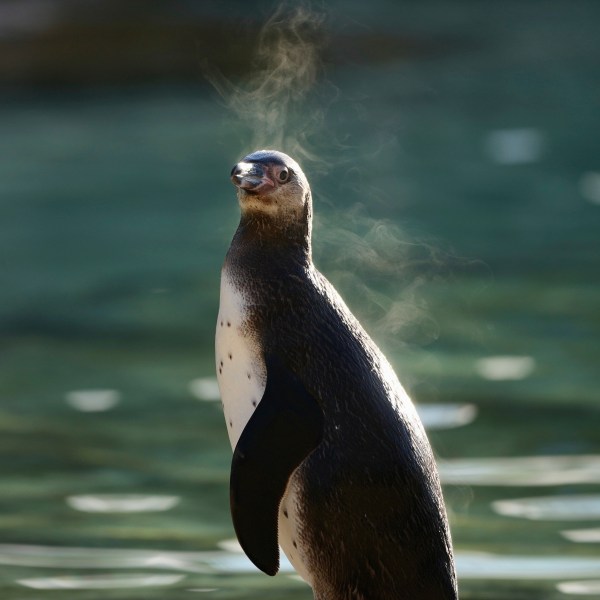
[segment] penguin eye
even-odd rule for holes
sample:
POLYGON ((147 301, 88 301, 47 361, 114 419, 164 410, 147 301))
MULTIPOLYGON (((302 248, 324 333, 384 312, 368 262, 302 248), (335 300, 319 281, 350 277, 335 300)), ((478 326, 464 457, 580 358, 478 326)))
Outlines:
POLYGON ((288 169, 284 167, 281 170, 278 174, 278 178, 280 182, 284 183, 285 182, 289 179, 290 175, 290 173, 288 169))

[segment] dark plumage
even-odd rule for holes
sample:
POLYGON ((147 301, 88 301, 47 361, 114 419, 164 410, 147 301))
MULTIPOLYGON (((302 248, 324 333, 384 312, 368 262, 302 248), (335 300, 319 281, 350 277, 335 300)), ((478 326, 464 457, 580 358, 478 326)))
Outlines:
MULTIPOLYGON (((284 550, 313 588, 316 600, 369 599, 448 600, 458 598, 450 536, 437 472, 432 452, 418 415, 384 356, 359 324, 330 283, 316 270, 311 259, 311 192, 301 168, 290 157, 275 151, 258 151, 244 158, 232 171, 242 211, 241 220, 226 258, 223 274, 246 302, 238 334, 248 342, 266 380, 262 399, 245 426, 236 445, 232 467, 232 513, 238 536, 249 557, 270 575, 278 569, 277 535, 287 534, 288 509, 293 511, 294 524, 284 550)), ((240 401, 228 392, 223 394, 225 405, 240 401)))

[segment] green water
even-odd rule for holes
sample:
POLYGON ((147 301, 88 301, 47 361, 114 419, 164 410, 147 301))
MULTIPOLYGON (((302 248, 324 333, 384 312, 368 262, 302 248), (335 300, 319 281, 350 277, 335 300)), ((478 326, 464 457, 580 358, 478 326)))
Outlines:
MULTIPOLYGON (((598 105, 597 53, 581 3, 575 15, 558 11, 544 23, 535 46, 499 18, 492 30, 501 32, 483 49, 473 37, 459 51, 336 68, 307 111, 320 107, 325 125, 308 136, 316 158, 304 161, 315 198, 315 260, 383 348, 423 412, 439 460, 457 556, 462 598, 567 598, 600 596, 600 427, 598 359, 600 355, 600 113, 598 105)), ((309 589, 286 572, 273 579, 257 572, 224 541, 233 537, 228 508, 229 445, 219 403, 210 399, 213 374, 213 338, 220 265, 239 216, 228 170, 248 149, 249 133, 207 87, 147 88, 8 94, 0 101, 0 479, 0 583, 2 599, 35 600, 44 597, 121 599, 178 598, 195 593, 217 598, 311 598, 309 589)))

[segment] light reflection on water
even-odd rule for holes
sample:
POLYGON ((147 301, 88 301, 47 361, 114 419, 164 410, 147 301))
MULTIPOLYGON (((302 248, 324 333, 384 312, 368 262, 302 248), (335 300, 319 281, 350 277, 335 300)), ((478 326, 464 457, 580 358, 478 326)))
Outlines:
POLYGON ((101 495, 76 495, 67 497, 66 501, 69 506, 74 509, 82 512, 99 513, 126 513, 149 512, 161 512, 169 510, 176 506, 181 499, 177 496, 167 496, 132 494, 103 494, 101 495))
POLYGON ((592 528, 588 529, 566 530, 561 532, 562 536, 570 541, 578 543, 600 543, 600 528, 592 528))
POLYGON ((456 556, 457 570, 458 576, 463 579, 485 579, 508 580, 514 579, 525 580, 554 580, 569 577, 595 577, 600 571, 600 558, 564 556, 548 556, 502 555, 474 552, 459 552, 456 556))
POLYGON ((217 552, 184 552, 126 549, 96 548, 0 544, 0 564, 24 567, 57 568, 66 569, 117 569, 140 568, 165 569, 196 573, 211 572, 211 565, 218 562, 223 553, 217 552))
POLYGON ((120 402, 120 394, 117 390, 109 389, 90 389, 88 390, 74 390, 67 393, 65 398, 67 403, 73 408, 82 412, 102 412, 110 410, 120 402))
POLYGON ((205 401, 218 401, 220 398, 220 392, 216 378, 212 377, 203 377, 197 378, 189 382, 188 387, 191 394, 197 399, 205 401))
MULTIPOLYGON (((140 568, 176 570, 192 573, 238 573, 257 572, 257 569, 244 553, 230 545, 234 551, 209 551, 185 552, 128 549, 88 548, 0 544, 0 565, 69 569, 117 569, 140 568)), ((282 553, 280 571, 284 573, 294 573, 293 568, 282 553)))
POLYGON ((580 177, 579 186, 581 195, 592 204, 600 205, 600 172, 586 172, 580 177))
POLYGON ((600 580, 590 580, 586 581, 570 581, 562 582, 557 585, 557 589, 565 594, 580 595, 591 595, 600 596, 600 580))
POLYGON ((485 141, 485 149, 491 160, 499 164, 508 165, 515 165, 536 162, 540 160, 544 148, 545 142, 543 134, 539 130, 532 128, 520 128, 516 129, 494 130, 489 133, 485 141))
POLYGON ((474 421, 477 415, 477 407, 471 404, 422 404, 417 406, 417 410, 425 428, 429 430, 445 429, 449 429, 466 425, 474 421))
POLYGON ((132 574, 114 575, 109 574, 105 575, 68 576, 20 579, 16 582, 25 587, 42 590, 61 590, 108 589, 134 588, 149 587, 160 587, 173 585, 182 580, 185 576, 172 574, 132 574))
POLYGON ((600 495, 593 495, 562 495, 504 500, 499 500, 492 503, 493 509, 498 513, 505 516, 518 517, 533 520, 587 520, 600 518, 600 495))
MULTIPOLYGON (((0 564, 24 567, 36 567, 70 569, 127 569, 131 568, 166 569, 192 573, 231 575, 259 572, 242 552, 213 551, 197 552, 182 552, 96 548, 81 548, 8 545, 0 545, 0 564)), ((600 558, 565 556, 544 556, 504 555, 480 552, 468 552, 460 551, 455 554, 459 578, 477 580, 485 579, 554 580, 569 577, 594 577, 600 570, 600 558)), ((159 574, 144 575, 128 573, 121 575, 76 576, 20 579, 19 583, 40 589, 99 587, 133 587, 157 585, 169 585, 180 580, 183 576, 159 574)), ((292 567, 282 554, 281 574, 295 573, 292 567)))
POLYGON ((243 553, 242 548, 237 538, 231 538, 229 539, 222 540, 217 543, 219 548, 228 552, 237 553, 243 553))
POLYGON ((600 455, 575 455, 571 456, 545 456, 523 457, 491 458, 451 459, 442 461, 439 466, 440 474, 443 483, 448 484, 469 485, 478 486, 482 485, 501 486, 540 486, 594 483, 600 483, 600 455))
POLYGON ((521 380, 526 378, 531 375, 535 368, 535 361, 533 357, 527 356, 491 356, 476 360, 475 369, 479 376, 485 379, 496 381, 521 380))

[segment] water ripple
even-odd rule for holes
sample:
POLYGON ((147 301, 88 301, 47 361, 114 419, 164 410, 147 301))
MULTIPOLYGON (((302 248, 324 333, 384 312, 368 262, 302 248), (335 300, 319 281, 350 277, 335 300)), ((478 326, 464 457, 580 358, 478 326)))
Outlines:
POLYGON ((476 361, 475 366, 476 371, 482 378, 495 381, 512 380, 521 380, 526 378, 532 373, 535 368, 535 361, 533 357, 527 356, 490 356, 476 361))
POLYGON ((600 528, 592 528, 588 529, 566 530, 561 532, 562 536, 570 541, 580 543, 600 543, 600 528))
POLYGON ((149 512, 161 512, 169 510, 178 504, 181 499, 177 496, 142 495, 140 494, 103 494, 101 495, 78 495, 68 496, 66 499, 67 504, 72 508, 79 511, 94 513, 126 513, 149 512))
POLYGON ((219 541, 216 545, 221 549, 231 553, 243 553, 243 550, 237 538, 230 538, 219 541))
POLYGON ((439 464, 440 476, 444 484, 470 485, 517 486, 541 486, 575 484, 592 483, 600 483, 600 455, 575 455, 571 456, 551 456, 496 458, 483 458, 444 460, 439 464))
POLYGON ((91 589, 115 589, 126 588, 159 587, 172 585, 182 580, 186 576, 177 574, 137 574, 114 575, 110 574, 87 576, 63 576, 57 577, 20 579, 16 582, 25 587, 42 590, 91 589))
POLYGON ((221 553, 204 553, 127 549, 91 548, 7 544, 0 544, 0 565, 7 565, 23 567, 35 567, 69 569, 115 569, 140 568, 167 569, 198 573, 211 572, 210 563, 217 561, 221 553))
POLYGON ((220 392, 216 378, 212 377, 204 377, 195 379, 189 382, 188 387, 191 394, 197 399, 205 401, 218 401, 220 398, 220 392))
POLYGON ((508 580, 512 579, 525 580, 553 580, 571 577, 595 577, 600 571, 600 558, 565 556, 498 555, 481 552, 458 552, 456 556, 457 571, 459 578, 480 580, 487 579, 508 580))
POLYGON ((485 141, 485 149, 490 158, 496 163, 506 165, 513 165, 531 163, 539 161, 543 152, 545 141, 542 132, 534 128, 523 128, 496 130, 489 132, 485 141))
POLYGON ((493 501, 492 506, 497 513, 505 516, 518 517, 533 520, 587 520, 600 518, 600 495, 593 495, 562 495, 493 501))
POLYGON ((470 404, 423 404, 416 407, 425 428, 429 430, 446 429, 454 428, 466 425, 474 421, 477 414, 477 406, 470 404))
MULTIPOLYGON (((138 568, 164 569, 196 573, 237 573, 256 572, 257 568, 251 562, 242 552, 210 551, 186 552, 127 549, 94 548, 63 547, 9 544, 0 544, 0 565, 69 569, 115 569, 138 568)), ((280 572, 294 572, 293 567, 282 554, 280 572)))
MULTIPOLYGON (((130 568, 165 569, 194 573, 215 574, 235 574, 256 573, 257 569, 242 552, 211 551, 195 552, 181 552, 163 551, 36 546, 0 544, 0 565, 69 569, 126 569, 130 568)), ((502 555, 480 552, 463 552, 456 552, 457 571, 461 579, 494 579, 553 580, 577 577, 595 577, 600 571, 600 558, 567 556, 538 556, 502 555)), ((45 583, 38 583, 40 589, 64 589, 79 582, 93 584, 99 582, 120 582, 119 587, 125 587, 129 576, 133 582, 150 581, 142 578, 169 577, 155 574, 141 575, 124 574, 123 577, 114 575, 99 575, 95 577, 60 577, 25 579, 19 581, 23 586, 27 582, 45 582, 56 587, 41 587, 45 583)), ((281 573, 295 573, 292 567, 282 554, 281 573)), ((224 546, 234 549, 235 545, 229 540, 224 546)))
POLYGON ((581 195, 592 204, 600 205, 600 172, 586 172, 581 177, 579 183, 579 187, 581 195))
POLYGON ((568 581, 562 582, 557 585, 557 589, 562 593, 576 595, 595 595, 600 598, 600 580, 588 580, 584 581, 568 581))
POLYGON ((109 389, 89 389, 87 390, 74 390, 67 393, 65 399, 68 404, 77 410, 84 412, 103 412, 112 409, 120 400, 120 394, 117 390, 109 389))

